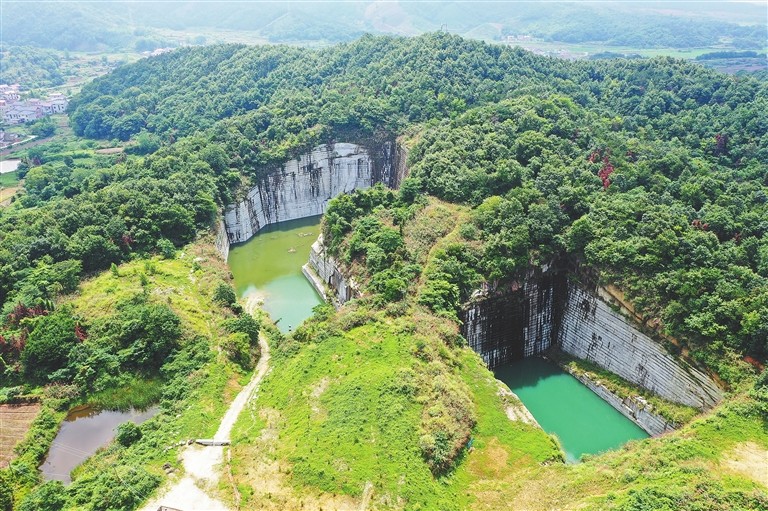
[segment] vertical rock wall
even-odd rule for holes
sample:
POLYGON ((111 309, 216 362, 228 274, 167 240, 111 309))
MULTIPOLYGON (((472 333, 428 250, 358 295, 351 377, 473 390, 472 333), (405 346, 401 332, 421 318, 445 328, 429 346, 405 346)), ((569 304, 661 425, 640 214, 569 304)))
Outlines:
POLYGON ((224 222, 220 219, 216 227, 215 234, 215 246, 218 252, 224 261, 227 261, 230 248, 230 244, 226 229, 224 222))
MULTIPOLYGON (((714 406, 722 397, 722 392, 707 375, 684 361, 672 356, 663 346, 642 332, 629 310, 627 316, 615 311, 607 302, 608 292, 601 298, 599 288, 582 284, 568 278, 568 272, 543 269, 530 270, 522 282, 513 282, 503 289, 479 292, 462 310, 462 332, 471 348, 481 355, 490 368, 541 353, 553 344, 574 357, 593 362, 633 383, 649 390, 668 400, 704 409, 714 406)), ((658 428, 663 425, 648 426, 658 428)))
POLYGON ((722 398, 722 392, 705 374, 681 360, 676 359, 666 351, 664 347, 640 331, 632 321, 615 311, 595 293, 585 290, 577 282, 568 282, 567 296, 558 335, 558 344, 562 350, 576 357, 593 362, 633 383, 645 388, 668 400, 700 408, 710 408, 722 398))
POLYGON ((553 315, 557 282, 557 274, 537 269, 529 272, 523 282, 513 282, 507 287, 490 292, 479 293, 472 301, 466 304, 461 314, 462 324, 462 333, 472 349, 479 353, 490 368, 541 353, 552 345, 554 326, 556 322, 553 315))
POLYGON ((409 152, 408 148, 404 144, 397 143, 394 147, 393 169, 391 173, 391 178, 394 182, 390 184, 390 187, 397 188, 400 184, 408 175, 407 160, 409 152))
POLYGON ((339 306, 358 296, 359 292, 353 281, 345 276, 340 270, 339 266, 334 258, 327 254, 321 235, 311 248, 309 261, 303 268, 303 272, 318 292, 327 300, 329 296, 335 305, 339 306))
MULTIPOLYGON (((367 150, 361 146, 347 143, 337 143, 331 145, 321 146, 295 160, 285 163, 281 169, 262 178, 255 187, 250 190, 245 200, 237 204, 228 206, 224 216, 228 238, 231 243, 245 242, 265 225, 323 214, 328 201, 339 194, 369 187, 378 182, 389 182, 394 163, 377 154, 375 159, 383 162, 378 169, 367 150)), ((394 152, 391 148, 378 151, 385 153, 394 152)))
POLYGON ((666 420, 665 418, 654 412, 652 407, 639 396, 628 397, 623 399, 613 393, 604 386, 583 375, 573 375, 596 394, 626 417, 634 422, 650 435, 655 436, 674 430, 677 425, 666 420))

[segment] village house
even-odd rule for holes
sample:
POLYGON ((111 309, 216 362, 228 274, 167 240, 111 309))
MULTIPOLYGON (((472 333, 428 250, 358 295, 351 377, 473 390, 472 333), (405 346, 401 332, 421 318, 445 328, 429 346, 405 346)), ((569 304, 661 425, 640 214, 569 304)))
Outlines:
POLYGON ((21 104, 12 104, 6 111, 4 117, 4 121, 9 124, 18 124, 33 121, 41 118, 45 116, 42 107, 39 105, 27 105, 19 103, 21 104))
POLYGON ((52 93, 45 99, 40 99, 34 98, 23 101, 20 100, 21 96, 20 87, 18 84, 9 85, 5 84, 0 84, 0 116, 6 124, 18 124, 33 121, 49 115, 61 113, 65 112, 68 102, 66 97, 61 93, 52 93))
POLYGON ((0 99, 4 100, 10 103, 11 102, 19 101, 21 96, 20 88, 20 84, 14 84, 10 85, 4 84, 0 84, 0 99))

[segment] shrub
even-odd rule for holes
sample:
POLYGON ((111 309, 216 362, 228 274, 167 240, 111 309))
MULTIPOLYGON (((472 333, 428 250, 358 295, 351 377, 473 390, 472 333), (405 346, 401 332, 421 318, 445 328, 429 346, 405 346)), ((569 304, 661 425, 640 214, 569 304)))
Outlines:
POLYGON ((227 354, 228 358, 244 369, 249 370, 253 368, 255 360, 258 356, 258 346, 252 346, 248 334, 241 332, 236 332, 227 337, 222 344, 223 351, 227 354))
POLYGON ((69 352, 78 342, 75 332, 76 323, 68 309, 64 308, 47 316, 42 316, 37 319, 33 330, 30 334, 25 347, 21 355, 21 361, 24 367, 24 371, 27 376, 37 381, 45 382, 50 374, 62 368, 67 362, 69 352))
POLYGON ((243 333, 248 335, 251 344, 257 344, 260 327, 259 323, 249 314, 243 314, 235 318, 224 321, 224 328, 231 333, 243 333))
POLYGON ((171 259, 175 258, 176 248, 173 243, 169 239, 162 238, 157 241, 157 251, 163 258, 167 259, 171 259))
POLYGON ((142 438, 142 433, 139 427, 134 423, 129 421, 118 426, 118 429, 116 437, 117 442, 125 447, 128 447, 137 441, 142 438))
POLYGON ((139 371, 148 374, 158 369, 177 346, 182 332, 179 317, 165 304, 148 304, 140 294, 138 297, 119 306, 119 312, 111 318, 106 326, 105 339, 117 349, 117 355, 122 367, 139 371))
POLYGON ((0 472, 0 511, 12 511, 13 507, 13 492, 9 475, 6 470, 5 471, 0 472))
POLYGON ((222 306, 229 307, 236 303, 237 300, 235 292, 231 286, 224 282, 220 282, 214 291, 212 299, 216 303, 222 306))
POLYGON ((441 278, 433 278, 428 280, 421 293, 418 299, 419 303, 426 306, 438 315, 443 315, 454 316, 459 306, 459 300, 460 294, 458 286, 441 278))
POLYGON ((445 373, 439 373, 430 382, 428 402, 432 404, 425 409, 422 419, 422 434, 419 441, 419 445, 423 456, 433 473, 438 474, 444 473, 451 468, 469 441, 471 432, 476 422, 473 404, 467 388, 464 384, 453 379, 445 373))
POLYGON ((66 490, 60 481, 49 481, 34 489, 21 503, 19 507, 19 511, 59 511, 65 507, 66 501, 66 490))

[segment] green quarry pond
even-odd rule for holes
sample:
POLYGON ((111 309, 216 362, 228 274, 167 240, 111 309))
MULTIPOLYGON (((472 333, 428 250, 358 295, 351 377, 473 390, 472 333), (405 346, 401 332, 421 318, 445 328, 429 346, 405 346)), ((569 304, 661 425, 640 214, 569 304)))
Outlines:
POLYGON ((248 241, 231 247, 228 259, 228 263, 233 275, 238 296, 247 299, 255 295, 258 300, 263 301, 263 308, 277 324, 281 331, 286 332, 294 329, 312 314, 312 308, 321 303, 322 299, 304 276, 301 269, 308 260, 311 246, 319 235, 321 215, 270 225, 264 228, 248 241))
POLYGON ((648 434, 612 407, 572 376, 553 364, 540 358, 530 358, 495 369, 495 375, 517 395, 545 431, 554 434, 559 438, 568 462, 575 463, 585 454, 593 454, 617 448, 629 440, 647 438, 648 434))

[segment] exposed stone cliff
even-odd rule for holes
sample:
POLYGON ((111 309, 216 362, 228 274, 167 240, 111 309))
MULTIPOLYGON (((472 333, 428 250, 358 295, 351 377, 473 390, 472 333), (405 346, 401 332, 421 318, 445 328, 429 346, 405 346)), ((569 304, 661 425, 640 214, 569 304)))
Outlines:
POLYGON ((404 159, 407 152, 394 142, 383 142, 371 147, 349 143, 337 143, 320 146, 294 160, 286 162, 281 168, 265 174, 248 193, 244 200, 226 208, 224 219, 229 243, 245 242, 266 225, 323 214, 329 200, 340 194, 368 188, 378 183, 395 188, 405 173, 404 159))

